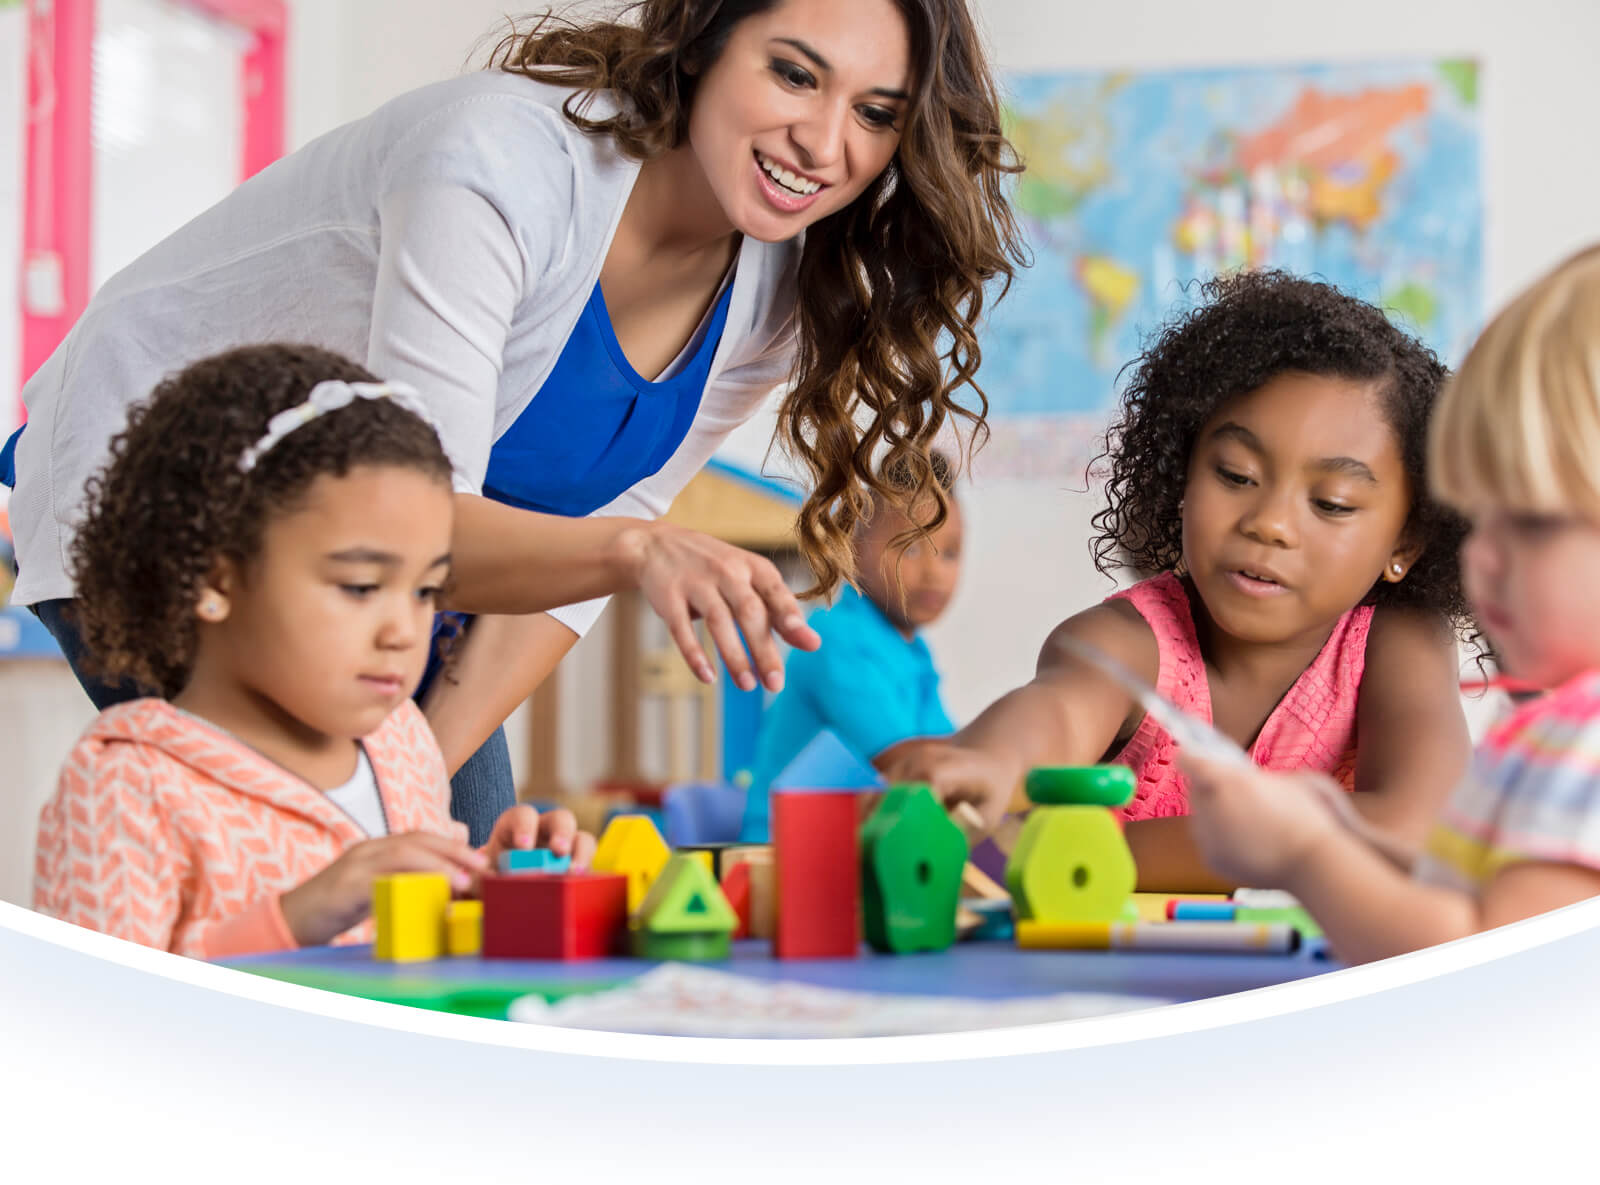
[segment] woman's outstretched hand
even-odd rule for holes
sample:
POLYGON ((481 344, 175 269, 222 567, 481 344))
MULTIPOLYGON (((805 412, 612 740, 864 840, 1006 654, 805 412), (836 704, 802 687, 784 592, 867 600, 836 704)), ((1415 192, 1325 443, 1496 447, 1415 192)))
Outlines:
POLYGON ((806 624, 799 604, 771 561, 708 535, 658 521, 625 530, 617 542, 635 586, 667 625, 672 638, 698 679, 709 684, 714 678, 713 667, 694 629, 694 619, 704 619, 731 678, 742 690, 753 690, 759 682, 775 693, 783 686, 783 662, 774 634, 798 649, 815 650, 821 639, 806 624))

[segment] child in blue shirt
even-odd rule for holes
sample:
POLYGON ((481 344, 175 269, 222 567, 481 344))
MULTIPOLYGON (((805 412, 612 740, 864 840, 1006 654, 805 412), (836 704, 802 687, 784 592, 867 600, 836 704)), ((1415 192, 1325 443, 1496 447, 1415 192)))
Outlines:
MULTIPOLYGON (((947 521, 927 538, 913 543, 900 558, 891 542, 914 527, 909 515, 878 498, 871 518, 857 529, 855 543, 858 589, 845 585, 832 606, 812 612, 807 622, 823 640, 817 651, 791 651, 786 666, 784 688, 763 713, 742 832, 745 842, 767 842, 769 833, 769 790, 772 780, 824 729, 830 730, 866 760, 909 738, 947 735, 955 729, 940 700, 937 673, 927 644, 917 633, 940 617, 950 602, 960 573, 963 524, 960 506, 951 496, 947 521)), ((908 468, 885 468, 883 479, 894 488, 909 490, 914 486, 908 468)), ((952 489, 948 460, 933 453, 934 476, 948 495, 952 489)), ((928 518, 919 504, 917 517, 928 518)))

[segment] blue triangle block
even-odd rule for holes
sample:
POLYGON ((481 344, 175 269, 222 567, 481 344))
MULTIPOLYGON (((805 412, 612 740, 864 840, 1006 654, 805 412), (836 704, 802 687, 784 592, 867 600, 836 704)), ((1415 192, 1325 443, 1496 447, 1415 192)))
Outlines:
POLYGON ((832 730, 823 730, 774 778, 770 788, 774 791, 847 791, 881 789, 885 785, 874 768, 847 745, 832 730))

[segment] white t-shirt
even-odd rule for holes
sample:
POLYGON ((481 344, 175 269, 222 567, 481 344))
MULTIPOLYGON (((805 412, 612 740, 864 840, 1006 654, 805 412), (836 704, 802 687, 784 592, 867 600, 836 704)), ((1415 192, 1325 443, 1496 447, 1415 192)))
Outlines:
POLYGON ((387 836, 389 830, 374 772, 363 746, 358 744, 358 762, 351 779, 342 785, 324 792, 329 800, 347 814, 371 837, 387 836))
MULTIPOLYGON (((269 341, 309 342, 363 361, 375 374, 415 385, 437 421, 459 491, 480 493, 492 443, 512 425, 546 380, 595 285, 638 169, 607 137, 583 134, 561 114, 568 90, 488 70, 412 91, 270 166, 111 278, 22 393, 30 418, 17 449, 17 487, 8 507, 21 571, 12 597, 19 605, 72 595, 68 551, 88 478, 100 468, 131 403, 144 399, 163 376, 228 347, 269 341)), ((723 440, 787 377, 793 360, 799 239, 770 245, 745 237, 736 263, 728 318, 698 411, 685 439, 661 470, 594 513, 658 517, 723 440)), ((557 610, 554 615, 581 635, 597 617, 604 600, 557 610)), ((608 109, 612 98, 602 94, 591 112, 608 109)))

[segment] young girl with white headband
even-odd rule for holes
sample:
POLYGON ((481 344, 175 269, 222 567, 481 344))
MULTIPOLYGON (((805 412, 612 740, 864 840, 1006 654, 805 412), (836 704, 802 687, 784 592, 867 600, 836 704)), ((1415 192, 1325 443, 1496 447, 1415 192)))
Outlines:
POLYGON ((542 844, 586 866, 593 844, 564 810, 540 815, 524 804, 500 814, 486 849, 472 849, 449 813, 449 786, 439 746, 410 696, 424 670, 437 597, 450 575, 451 465, 415 393, 317 348, 270 345, 238 349, 197 363, 160 384, 113 443, 110 462, 88 487, 89 513, 72 551, 79 629, 100 674, 160 692, 104 710, 73 750, 40 820, 34 907, 54 916, 155 947, 206 958, 369 938, 372 883, 378 875, 415 871, 443 872, 464 892, 504 849, 542 844))

